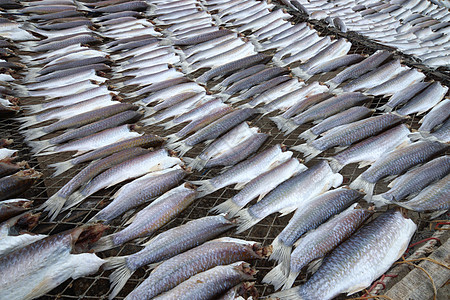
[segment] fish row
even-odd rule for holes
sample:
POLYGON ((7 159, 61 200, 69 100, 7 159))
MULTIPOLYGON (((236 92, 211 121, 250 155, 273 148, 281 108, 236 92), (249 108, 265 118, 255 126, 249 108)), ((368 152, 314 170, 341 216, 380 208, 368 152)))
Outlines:
POLYGON ((449 33, 448 21, 450 17, 447 7, 442 6, 432 1, 409 0, 405 1, 340 1, 331 3, 323 0, 309 1, 298 0, 300 1, 287 1, 293 9, 298 10, 313 19, 320 19, 344 32, 348 30, 354 31, 376 42, 398 49, 405 54, 412 55, 420 60, 423 64, 432 68, 445 67, 449 65, 448 57, 449 33))

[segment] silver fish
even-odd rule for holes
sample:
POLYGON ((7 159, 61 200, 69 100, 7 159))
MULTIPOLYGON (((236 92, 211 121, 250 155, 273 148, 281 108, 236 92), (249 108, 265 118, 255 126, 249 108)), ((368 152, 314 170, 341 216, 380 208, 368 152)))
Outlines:
POLYGON ((342 183, 343 177, 338 173, 334 174, 326 161, 321 161, 312 167, 280 184, 257 203, 249 208, 242 210, 238 213, 240 223, 237 232, 243 232, 262 220, 269 215, 276 212, 280 212, 284 215, 296 210, 299 206, 303 208, 311 203, 311 199, 320 194, 326 191, 332 186, 337 187, 342 183))
POLYGON ((396 114, 388 113, 347 124, 341 125, 329 130, 320 138, 304 144, 292 147, 292 149, 303 153, 306 161, 308 161, 326 150, 336 146, 343 147, 350 145, 365 138, 367 138, 403 121, 404 118, 396 114))
POLYGON ((423 140, 425 141, 420 141, 399 149, 394 150, 375 162, 372 166, 365 171, 349 185, 350 187, 356 189, 361 189, 367 194, 366 198, 369 202, 372 196, 374 187, 377 182, 384 177, 401 174, 404 171, 416 165, 427 161, 430 157, 439 152, 444 150, 449 146, 436 141, 431 141, 423 140))
POLYGON ((357 201, 358 199, 362 198, 363 194, 355 190, 350 189, 347 187, 344 187, 326 192, 323 194, 315 197, 310 201, 309 205, 303 206, 297 210, 281 233, 272 242, 273 251, 270 259, 278 261, 282 266, 282 270, 284 274, 290 273, 290 260, 292 248, 294 244, 302 235, 308 231, 316 228, 332 216, 341 212, 357 201))
POLYGON ((442 86, 439 82, 435 82, 427 88, 413 98, 408 101, 403 107, 397 110, 397 113, 404 115, 408 115, 414 113, 422 114, 434 106, 442 100, 448 91, 448 87, 442 86))
POLYGON ((434 106, 432 110, 423 117, 419 122, 421 125, 418 130, 425 132, 429 132, 433 129, 438 125, 442 124, 450 115, 450 99, 444 99, 435 106, 434 106))
POLYGON ((383 194, 376 195, 371 199, 375 203, 390 203, 390 201, 394 201, 398 202, 404 199, 409 195, 419 192, 433 182, 440 179, 445 176, 450 172, 450 156, 442 156, 431 161, 417 168, 411 170, 405 174, 397 178, 388 185, 391 189, 383 194))
POLYGON ((226 291, 237 284, 246 281, 256 279, 252 276, 256 274, 256 270, 250 267, 248 263, 242 262, 237 262, 230 265, 222 266, 218 266, 193 276, 187 280, 181 283, 171 290, 160 295, 154 298, 159 300, 180 299, 203 299, 207 300, 215 297, 226 291))
POLYGON ((0 290, 0 297, 4 299, 33 299, 43 295, 70 278, 77 278, 95 273, 105 261, 92 253, 85 253, 88 249, 91 243, 96 242, 106 228, 101 224, 78 227, 69 231, 47 237, 6 255, 0 258, 0 266, 3 271, 0 275, 0 280, 2 288, 0 290), (27 282, 26 286, 22 282, 27 282))
POLYGON ((345 240, 353 234, 368 217, 372 215, 371 211, 358 208, 356 203, 341 213, 336 215, 326 222, 322 224, 316 229, 309 232, 295 243, 296 248, 292 253, 290 259, 290 270, 288 274, 284 274, 281 263, 273 269, 264 277, 263 282, 274 285, 276 291, 283 286, 283 290, 291 288, 295 280, 300 273, 303 267, 315 260, 323 257, 345 240))
POLYGON ((196 192, 193 186, 188 183, 185 183, 165 193, 152 202, 147 206, 136 214, 129 222, 130 224, 122 230, 101 238, 93 247, 95 251, 99 252, 111 249, 135 238, 149 236, 179 214, 191 204, 195 200, 196 192))
POLYGON ((411 85, 424 79, 425 75, 421 72, 414 69, 410 69, 400 73, 393 78, 381 84, 369 89, 364 93, 377 96, 380 95, 391 95, 398 91, 401 88, 407 88, 411 86, 411 85))
POLYGON ((316 273, 303 285, 270 295, 282 299, 331 299, 342 293, 353 294, 367 287, 382 274, 388 270, 391 266, 405 251, 417 227, 413 221, 404 217, 400 211, 390 210, 363 227, 333 251, 330 255, 326 257, 316 273))
POLYGON ((136 299, 151 299, 159 294, 169 290, 194 275, 219 265, 224 265, 240 261, 260 259, 267 255, 268 249, 262 247, 257 243, 231 238, 222 238, 211 241, 173 257, 165 261, 154 270, 147 279, 126 297, 127 300, 136 299))
POLYGON ((306 170, 306 166, 300 163, 298 159, 292 158, 272 169, 267 171, 256 177, 245 185, 245 187, 237 194, 230 199, 215 207, 210 210, 221 213, 226 213, 232 216, 236 215, 240 209, 241 209, 252 200, 257 197, 259 202, 263 197, 277 186, 286 180, 295 175, 306 170))
POLYGON ((418 82, 416 83, 411 85, 394 93, 389 99, 388 103, 378 108, 378 110, 382 110, 388 112, 392 111, 393 109, 402 104, 406 102, 420 92, 430 85, 430 82, 418 82))
POLYGON ((162 261, 190 249, 203 243, 235 226, 235 223, 222 214, 217 216, 208 216, 190 221, 183 225, 170 229, 159 234, 146 243, 146 247, 138 252, 127 256, 111 257, 107 259, 104 268, 107 269, 116 269, 110 276, 111 285, 114 287, 109 296, 111 300, 117 295, 131 276, 137 269, 147 265, 151 267, 155 267, 162 261))
POLYGON ((188 173, 183 168, 178 165, 161 171, 152 172, 137 179, 123 186, 111 197, 114 200, 97 213, 94 217, 90 219, 90 222, 94 222, 100 220, 105 224, 109 223, 115 218, 125 212, 137 206, 149 201, 153 198, 161 195, 177 185, 188 173))
POLYGON ((239 184, 235 187, 238 189, 257 176, 286 161, 292 157, 292 152, 288 151, 283 147, 278 144, 240 163, 221 174, 211 179, 200 181, 192 181, 193 184, 200 185, 198 188, 199 196, 204 196, 224 187, 233 184, 239 184))

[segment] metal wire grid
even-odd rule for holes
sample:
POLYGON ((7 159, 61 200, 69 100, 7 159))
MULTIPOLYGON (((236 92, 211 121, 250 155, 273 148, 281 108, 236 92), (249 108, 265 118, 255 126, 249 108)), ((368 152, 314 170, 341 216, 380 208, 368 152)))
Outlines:
MULTIPOLYGON (((50 178, 52 171, 48 166, 52 163, 69 159, 69 154, 60 154, 49 156, 35 157, 30 154, 30 149, 24 144, 23 139, 19 132, 19 123, 9 120, 0 120, 0 131, 3 137, 14 138, 12 148, 20 150, 19 157, 30 162, 31 166, 44 173, 44 178, 37 183, 24 195, 34 200, 36 205, 40 205, 75 175, 84 165, 74 168, 55 178, 50 178)), ((121 184, 97 193, 59 216, 55 222, 51 222, 46 219, 42 220, 33 232, 39 233, 54 234, 86 223, 89 219, 110 202, 110 197, 119 189, 121 184)), ((70 279, 39 299, 107 299, 109 287, 109 271, 101 271, 92 276, 88 276, 74 280, 70 279)), ((194 219, 208 215, 211 208, 233 196, 237 192, 231 187, 226 187, 202 198, 197 200, 179 216, 156 232, 155 235, 170 228, 178 226, 194 219)), ((269 245, 288 223, 290 216, 279 217, 277 214, 268 217, 244 233, 237 235, 232 231, 225 234, 235 237, 259 242, 264 245, 269 245)), ((298 134, 312 126, 306 125, 301 126, 285 137, 267 117, 277 114, 273 112, 261 118, 257 117, 251 122, 263 132, 272 134, 261 150, 265 149, 275 144, 281 143, 289 147, 298 144, 298 134)), ((257 261, 252 264, 258 269, 256 287, 261 295, 267 295, 273 292, 272 286, 261 284, 261 279, 277 264, 271 261, 257 261)), ((149 273, 149 269, 139 269, 129 280, 116 299, 122 299, 145 279, 149 273)), ((140 249, 139 242, 132 242, 111 250, 98 254, 102 257, 119 256, 135 253, 140 249)), ((346 167, 340 172, 344 177, 344 184, 347 184, 356 178, 364 169, 358 169, 355 164, 346 167)), ((217 168, 200 172, 195 172, 187 177, 186 180, 205 180, 213 177, 218 173, 217 168)), ((117 232, 125 227, 125 222, 132 213, 128 213, 113 221, 108 233, 117 232)), ((168 131, 164 131, 161 127, 155 125, 144 128, 147 133, 153 133, 165 136, 179 130, 183 125, 175 127, 168 131)), ((374 50, 355 43, 350 53, 371 54, 374 50)), ((370 102, 370 107, 374 108, 383 105, 387 100, 377 97, 370 102)), ((194 157, 202 150, 203 146, 199 145, 188 152, 187 156, 194 157)), ((330 75, 316 75, 307 81, 326 81, 330 75)), ((417 122, 418 118, 414 116, 406 122, 413 128, 418 128, 417 122)), ((415 240, 431 234, 423 229, 423 224, 420 232, 416 234, 415 240)), ((380 193, 386 190, 386 183, 377 184, 375 192, 380 193)), ((328 151, 320 156, 331 156, 333 151, 328 151)), ((310 166, 315 163, 316 159, 306 164, 310 166)), ((301 158, 301 154, 294 152, 294 156, 301 158)), ((21 104, 32 104, 28 99, 21 104)), ((305 279, 299 276, 297 283, 305 279)))

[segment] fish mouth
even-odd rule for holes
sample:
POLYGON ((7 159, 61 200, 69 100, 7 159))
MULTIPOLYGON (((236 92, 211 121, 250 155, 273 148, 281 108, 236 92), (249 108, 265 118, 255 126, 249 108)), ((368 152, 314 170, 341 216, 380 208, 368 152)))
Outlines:
POLYGON ((83 226, 76 228, 71 232, 72 239, 72 249, 71 253, 76 254, 83 253, 91 250, 92 245, 100 239, 104 231, 110 227, 102 224, 94 224, 90 225, 83 226))

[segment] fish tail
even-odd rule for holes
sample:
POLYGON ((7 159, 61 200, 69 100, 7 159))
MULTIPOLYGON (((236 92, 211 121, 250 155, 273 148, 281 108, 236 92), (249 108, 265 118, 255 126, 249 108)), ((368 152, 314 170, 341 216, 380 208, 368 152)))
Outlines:
POLYGON ((199 187, 197 187, 198 197, 199 198, 212 193, 217 190, 210 181, 211 180, 202 180, 198 181, 191 181, 189 182, 195 185, 199 185, 199 187))
POLYGON ((36 154, 37 154, 50 147, 52 146, 48 140, 44 140, 42 141, 27 141, 27 143, 29 146, 33 148, 33 152, 36 154))
POLYGON ((243 207, 239 206, 232 201, 232 199, 228 199, 228 200, 210 209, 210 212, 221 213, 225 213, 229 216, 232 217, 236 215, 241 209, 243 207))
POLYGON ((385 205, 392 204, 392 202, 387 199, 384 198, 382 193, 378 195, 374 195, 370 201, 371 203, 375 204, 376 207, 380 207, 385 205))
POLYGON ((292 300, 303 300, 304 298, 299 294, 302 289, 302 286, 297 286, 293 288, 292 288, 282 291, 269 295, 269 299, 292 300))
POLYGON ((386 104, 376 109, 378 110, 386 112, 390 112, 394 109, 393 108, 389 106, 386 104))
POLYGON ((172 144, 172 150, 179 152, 179 156, 182 156, 191 149, 191 146, 186 145, 185 142, 181 141, 172 144))
POLYGON ((243 209, 245 210, 242 210, 238 213, 239 219, 238 221, 239 223, 236 233, 240 233, 250 228, 259 222, 260 220, 253 217, 249 214, 248 209, 243 209))
POLYGON ((19 118, 15 118, 15 120, 20 122, 23 123, 23 124, 18 128, 22 130, 23 129, 31 126, 36 124, 40 122, 41 121, 38 121, 36 116, 32 115, 32 116, 21 117, 19 118))
POLYGON ((77 191, 73 193, 67 200, 63 210, 66 210, 74 206, 84 200, 84 199, 88 197, 84 195, 81 192, 77 191))
POLYGON ((128 256, 122 256, 118 257, 111 257, 106 259, 106 263, 102 266, 107 270, 112 269, 116 269, 109 275, 112 290, 109 295, 109 299, 114 299, 117 295, 122 289, 128 280, 134 272, 134 270, 130 269, 127 264, 127 260, 128 256))
POLYGON ((172 121, 174 120, 171 120, 165 123, 161 124, 158 125, 164 127, 164 130, 170 129, 171 128, 179 124, 176 124, 172 121))
POLYGON ((173 43, 173 41, 167 38, 164 38, 159 41, 159 45, 164 46, 172 45, 173 43))
POLYGON ((408 134, 408 138, 412 141, 414 142, 420 140, 424 138, 424 134, 421 132, 414 132, 410 134, 408 134))
POLYGON ((55 177, 65 172, 74 166, 71 162, 70 160, 68 161, 60 162, 49 165, 51 167, 56 169, 54 173, 50 176, 52 177, 55 177))
POLYGON ((313 140, 318 136, 314 134, 313 134, 310 129, 309 129, 305 131, 298 136, 300 138, 304 140, 309 141, 313 140))
POLYGON ((198 157, 197 157, 191 161, 188 166, 189 167, 192 169, 197 169, 195 170, 201 171, 203 169, 207 162, 207 160, 204 160, 198 157))
POLYGON ((113 239, 114 237, 113 233, 112 235, 108 235, 101 238, 96 242, 92 248, 94 251, 95 252, 100 252, 108 250, 116 247, 116 246, 113 239))
POLYGON ((274 121, 278 128, 282 131, 283 131, 286 136, 288 134, 295 130, 298 126, 297 124, 296 124, 291 120, 286 119, 280 116, 276 116, 271 118, 269 118, 273 121, 274 121))
POLYGON ((333 157, 328 157, 330 158, 325 158, 323 159, 327 160, 330 166, 334 173, 336 173, 340 171, 344 166, 343 164, 338 161, 338 160, 333 157))
POLYGON ((278 238, 280 237, 276 237, 272 243, 272 247, 273 251, 269 259, 274 260, 280 263, 281 265, 281 270, 283 274, 287 274, 289 273, 290 263, 290 259, 292 247, 285 244, 278 238))
POLYGON ((307 162, 321 153, 322 151, 310 146, 305 143, 305 144, 298 145, 290 148, 292 150, 298 151, 303 153, 305 158, 305 162, 307 162))
POLYGON ((38 104, 34 105, 27 105, 21 106, 24 108, 30 111, 30 113, 37 113, 43 110, 44 108, 42 104, 38 104))
POLYGON ((226 101, 232 104, 243 101, 244 99, 239 96, 234 97, 230 98, 226 101))
POLYGON ((166 137, 167 139, 167 144, 171 144, 174 143, 179 140, 179 136, 178 138, 177 136, 174 132, 174 134, 171 134, 166 137))
POLYGON ((151 117, 146 119, 145 119, 141 121, 145 126, 152 125, 158 122, 159 121, 155 119, 157 118, 151 117))
POLYGON ((42 149, 38 149, 38 151, 35 151, 35 156, 40 156, 51 155, 56 153, 58 152, 55 152, 56 147, 54 146, 50 146, 50 145, 47 147, 42 149), (46 150, 45 152, 41 152, 44 150, 46 150))
POLYGON ((32 128, 34 129, 30 129, 24 132, 25 138, 25 140, 29 141, 32 140, 39 138, 47 134, 42 128, 32 128))
POLYGON ((366 193, 365 199, 369 202, 372 197, 375 184, 373 183, 371 183, 362 178, 361 175, 355 179, 350 185, 349 187, 352 189, 359 190, 361 189, 362 190, 366 193))
POLYGON ((41 205, 39 209, 42 209, 49 212, 50 220, 52 221, 58 216, 67 200, 66 198, 59 196, 57 192, 56 194, 52 195, 48 200, 41 205))
POLYGON ((282 289, 282 290, 286 290, 291 288, 299 274, 299 272, 294 272, 290 271, 288 276, 284 282, 282 289))
POLYGON ((263 279, 262 282, 265 283, 273 285, 275 290, 279 290, 282 286, 286 284, 287 278, 283 272, 282 269, 282 265, 278 265, 270 271, 263 279))

